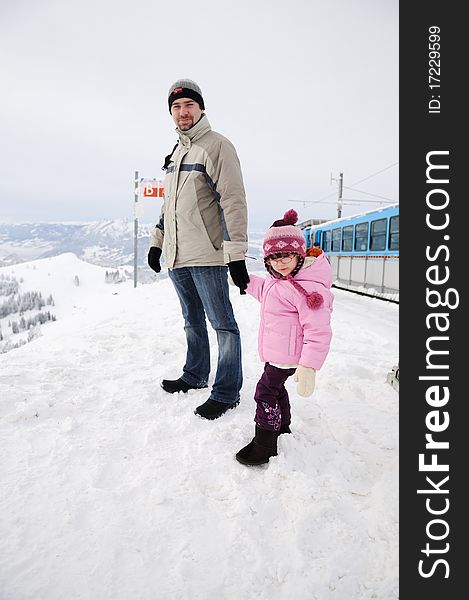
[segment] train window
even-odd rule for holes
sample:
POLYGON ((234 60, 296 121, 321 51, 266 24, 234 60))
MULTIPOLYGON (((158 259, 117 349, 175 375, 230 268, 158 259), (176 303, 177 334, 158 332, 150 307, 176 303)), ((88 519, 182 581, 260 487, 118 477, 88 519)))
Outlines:
POLYGON ((332 230, 332 252, 339 252, 341 248, 341 228, 336 228, 332 230))
POLYGON ((342 237, 342 251, 352 251, 353 245, 353 226, 347 226, 343 228, 342 237))
POLYGON ((360 223, 355 226, 355 244, 354 249, 357 251, 366 251, 368 248, 368 223, 360 223))
POLYGON ((399 215, 393 217, 390 217, 390 221, 389 242, 388 247, 389 250, 399 250, 399 215))
POLYGON ((322 244, 322 248, 324 252, 326 252, 330 250, 331 240, 331 232, 330 230, 328 231, 324 231, 323 233, 322 244))
POLYGON ((374 251, 383 250, 385 249, 386 239, 386 231, 387 219, 379 219, 371 222, 370 241, 370 250, 374 251))

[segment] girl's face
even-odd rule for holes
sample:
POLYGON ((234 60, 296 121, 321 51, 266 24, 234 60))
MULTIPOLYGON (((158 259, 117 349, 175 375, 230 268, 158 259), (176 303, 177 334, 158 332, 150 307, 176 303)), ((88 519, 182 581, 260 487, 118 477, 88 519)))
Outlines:
POLYGON ((298 255, 289 255, 276 259, 268 259, 269 263, 275 271, 279 273, 283 276, 287 276, 294 270, 298 263, 298 255))

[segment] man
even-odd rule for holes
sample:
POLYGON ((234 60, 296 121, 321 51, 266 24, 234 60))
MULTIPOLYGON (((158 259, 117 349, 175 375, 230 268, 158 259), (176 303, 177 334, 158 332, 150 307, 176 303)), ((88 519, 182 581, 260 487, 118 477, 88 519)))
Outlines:
POLYGON ((169 109, 175 123, 179 140, 173 151, 166 159, 164 167, 166 171, 164 204, 160 219, 152 234, 148 256, 149 266, 156 272, 161 271, 160 260, 162 252, 165 258, 169 274, 178 295, 185 323, 187 354, 182 376, 176 380, 163 380, 161 385, 167 393, 186 392, 190 389, 206 388, 210 370, 210 353, 205 314, 216 332, 218 344, 218 358, 217 371, 209 399, 195 410, 196 414, 207 419, 215 419, 239 404, 239 394, 242 384, 241 347, 239 330, 234 317, 228 291, 227 266, 234 283, 244 295, 249 279, 245 263, 245 253, 247 249, 247 212, 244 187, 239 161, 234 147, 229 140, 212 130, 204 112, 205 108, 201 90, 193 80, 180 79, 171 86, 168 96, 169 109))

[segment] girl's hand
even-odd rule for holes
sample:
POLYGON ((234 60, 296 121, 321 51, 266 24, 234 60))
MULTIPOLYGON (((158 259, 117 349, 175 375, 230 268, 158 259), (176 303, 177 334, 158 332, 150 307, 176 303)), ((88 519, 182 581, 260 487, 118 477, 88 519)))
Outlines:
POLYGON ((298 365, 294 377, 294 381, 297 382, 297 392, 300 396, 304 397, 308 397, 312 395, 314 391, 315 387, 315 369, 301 365, 298 365))

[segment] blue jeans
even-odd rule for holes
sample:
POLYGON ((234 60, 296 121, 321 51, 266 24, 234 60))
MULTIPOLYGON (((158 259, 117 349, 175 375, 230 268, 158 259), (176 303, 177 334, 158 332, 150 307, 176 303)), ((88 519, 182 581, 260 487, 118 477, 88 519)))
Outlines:
POLYGON ((207 315, 211 325, 216 332, 218 344, 218 357, 217 370, 210 398, 230 405, 238 400, 243 378, 242 373, 240 333, 234 316, 229 296, 226 266, 212 266, 206 267, 198 266, 196 267, 185 267, 167 270, 174 285, 180 302, 184 319, 187 344, 187 354, 182 379, 191 386, 202 387, 207 384, 210 371, 210 350, 205 315, 207 315))

